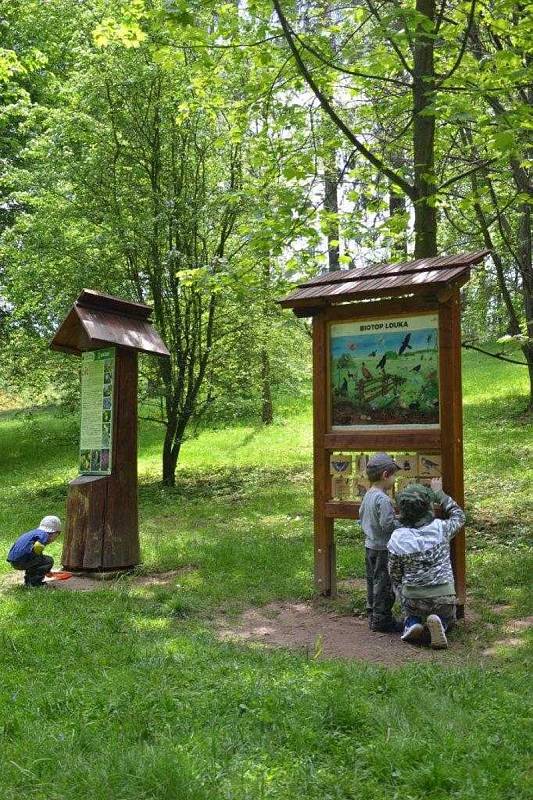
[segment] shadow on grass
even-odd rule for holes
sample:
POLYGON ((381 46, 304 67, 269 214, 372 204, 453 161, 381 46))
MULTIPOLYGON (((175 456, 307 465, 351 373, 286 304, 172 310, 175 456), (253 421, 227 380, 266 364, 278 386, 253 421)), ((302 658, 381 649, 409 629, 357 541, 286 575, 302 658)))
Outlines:
POLYGON ((519 658, 500 670, 413 664, 391 671, 372 665, 314 661, 304 655, 217 642, 196 617, 195 609, 177 601, 178 590, 147 589, 141 595, 120 587, 83 594, 13 589, 5 593, 0 619, 2 681, 0 711, 3 796, 55 800, 93 799, 214 800, 270 797, 284 800, 363 797, 374 800, 387 796, 443 796, 443 792, 466 798, 519 796, 527 749, 527 714, 523 703, 529 677, 519 658), (423 770, 413 760, 424 740, 423 770), (468 796, 455 791, 466 784, 472 789, 468 796), (494 768, 495 749, 504 756, 494 768), (54 779, 43 781, 43 769, 54 779))
POLYGON ((154 483, 141 486, 141 499, 143 571, 171 569, 184 564, 198 564, 199 570, 185 575, 180 582, 194 605, 207 609, 219 606, 237 608, 246 603, 262 603, 276 598, 309 596, 312 590, 312 538, 311 503, 308 474, 303 470, 252 470, 245 473, 238 470, 218 470, 215 474, 180 473, 176 487, 168 488, 154 483))

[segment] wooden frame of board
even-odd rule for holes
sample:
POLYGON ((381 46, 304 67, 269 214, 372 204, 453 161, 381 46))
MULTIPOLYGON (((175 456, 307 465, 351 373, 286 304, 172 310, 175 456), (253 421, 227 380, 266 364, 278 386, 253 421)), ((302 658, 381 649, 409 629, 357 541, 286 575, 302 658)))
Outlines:
MULTIPOLYGON (((319 593, 329 595, 336 593, 336 566, 334 532, 334 518, 358 518, 359 503, 334 501, 330 500, 330 455, 334 450, 432 453, 441 455, 443 484, 445 490, 462 506, 464 502, 460 327, 459 322, 459 293, 457 289, 445 303, 422 301, 418 298, 333 306, 313 316, 313 419, 314 475, 315 584, 319 593), (439 320, 439 383, 440 427, 410 430, 389 430, 333 431, 331 423, 329 353, 329 323, 336 321, 422 313, 437 312, 439 320)), ((459 606, 464 608, 465 578, 465 547, 464 530, 452 539, 451 550, 459 606)))

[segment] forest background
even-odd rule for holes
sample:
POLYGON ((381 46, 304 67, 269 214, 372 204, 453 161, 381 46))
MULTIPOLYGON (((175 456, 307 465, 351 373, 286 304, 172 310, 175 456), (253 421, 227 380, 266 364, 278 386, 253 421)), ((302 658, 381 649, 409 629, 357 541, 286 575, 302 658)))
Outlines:
POLYGON ((463 343, 513 361, 533 379, 533 276, 531 253, 532 16, 529 4, 508 0, 457 2, 422 0, 341 3, 252 0, 229 3, 133 0, 4 0, 0 20, 0 387, 34 405, 54 402, 67 411, 77 408, 78 361, 48 352, 49 339, 81 288, 88 287, 153 304, 155 323, 173 354, 169 362, 142 362, 143 415, 164 425, 162 481, 173 486, 182 443, 203 424, 218 425, 237 419, 272 420, 284 397, 306 393, 309 379, 309 338, 307 324, 279 311, 274 302, 294 280, 326 270, 485 248, 492 250, 463 293, 463 343))

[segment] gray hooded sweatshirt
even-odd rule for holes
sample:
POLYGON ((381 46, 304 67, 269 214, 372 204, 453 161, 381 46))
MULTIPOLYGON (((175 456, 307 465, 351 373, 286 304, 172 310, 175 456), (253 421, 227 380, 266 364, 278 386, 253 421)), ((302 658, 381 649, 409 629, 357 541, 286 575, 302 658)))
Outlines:
POLYGON ((365 537, 365 547, 374 550, 387 550, 387 545, 394 529, 401 524, 395 516, 394 509, 391 499, 382 489, 372 486, 366 492, 360 505, 359 518, 365 537))

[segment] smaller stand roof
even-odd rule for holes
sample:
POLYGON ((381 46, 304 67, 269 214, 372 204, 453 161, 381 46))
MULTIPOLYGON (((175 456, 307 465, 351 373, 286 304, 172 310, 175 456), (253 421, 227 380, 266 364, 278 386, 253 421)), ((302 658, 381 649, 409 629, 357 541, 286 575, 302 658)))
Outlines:
POLYGON ((99 349, 110 346, 119 346, 128 349, 160 356, 170 356, 169 352, 162 339, 150 322, 152 308, 144 304, 132 302, 85 288, 75 302, 67 316, 58 329, 50 345, 51 349, 80 355, 84 351, 99 349))
POLYGON ((471 253, 465 253, 453 256, 440 256, 409 261, 376 265, 348 270, 339 270, 321 275, 300 284, 297 289, 286 297, 278 301, 283 308, 292 308, 298 316, 308 316, 326 306, 339 303, 411 294, 434 294, 444 288, 461 286, 470 279, 470 266, 481 262, 490 251, 482 250, 471 253))

